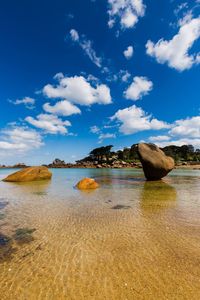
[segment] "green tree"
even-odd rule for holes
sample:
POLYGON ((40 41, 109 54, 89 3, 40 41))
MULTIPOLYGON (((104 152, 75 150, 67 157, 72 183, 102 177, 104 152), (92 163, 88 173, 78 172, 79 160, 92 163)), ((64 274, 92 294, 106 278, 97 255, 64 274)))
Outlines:
POLYGON ((89 155, 90 155, 90 157, 94 160, 98 160, 96 161, 101 162, 103 159, 105 157, 107 161, 108 161, 111 154, 111 150, 113 146, 112 145, 108 145, 108 146, 99 147, 92 150, 89 155))

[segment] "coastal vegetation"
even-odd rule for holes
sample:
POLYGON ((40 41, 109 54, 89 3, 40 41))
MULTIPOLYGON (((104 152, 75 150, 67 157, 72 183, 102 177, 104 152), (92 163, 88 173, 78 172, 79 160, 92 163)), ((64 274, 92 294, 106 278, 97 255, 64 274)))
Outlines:
MULTIPOLYGON (((113 146, 111 145, 96 148, 90 151, 89 156, 88 156, 83 159, 78 161, 78 162, 89 161, 96 161, 99 163, 105 161, 107 162, 115 160, 121 160, 126 162, 139 161, 138 150, 138 144, 134 144, 130 147, 126 147, 122 149, 116 151, 112 151, 113 146)), ((185 161, 186 162, 192 161, 193 162, 200 162, 200 149, 195 150, 193 146, 191 145, 184 145, 180 146, 171 145, 161 148, 161 149, 167 156, 171 156, 175 161, 177 163, 185 161)))
MULTIPOLYGON (((141 167, 141 166, 138 154, 138 144, 134 144, 130 147, 125 147, 121 149, 113 151, 113 145, 102 146, 92 149, 87 156, 82 159, 78 160, 74 163, 65 162, 64 160, 57 158, 51 163, 44 165, 49 168, 64 168, 99 167, 112 167, 116 168, 121 167, 141 167)), ((162 148, 160 148, 167 156, 171 156, 174 160, 176 165, 200 165, 200 149, 195 149, 193 145, 185 145, 179 146, 173 145, 169 145, 162 148)), ((0 165, 0 168, 24 168, 28 167, 24 163, 20 163, 13 166, 0 165)))

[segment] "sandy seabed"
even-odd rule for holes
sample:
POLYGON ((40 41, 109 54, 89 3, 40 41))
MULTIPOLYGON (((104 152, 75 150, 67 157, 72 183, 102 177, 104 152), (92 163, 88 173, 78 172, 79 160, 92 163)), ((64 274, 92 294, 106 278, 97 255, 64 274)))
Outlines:
MULTIPOLYGON (((184 171, 176 170, 163 181, 155 182, 145 182, 141 171, 135 170, 53 170, 53 179, 49 182, 43 182, 20 184, 0 183, 0 241, 0 300, 8 300, 81 299, 109 300, 142 299, 200 299, 200 175, 200 171, 184 171), (100 188, 92 192, 82 192, 73 188, 74 184, 81 178, 86 176, 93 177, 100 183, 100 188), (16 233, 20 229, 34 229, 21 238, 16 233), (8 237, 4 241, 1 237, 8 237)), ((0 178, 11 171, 5 170, 0 173, 0 178)))

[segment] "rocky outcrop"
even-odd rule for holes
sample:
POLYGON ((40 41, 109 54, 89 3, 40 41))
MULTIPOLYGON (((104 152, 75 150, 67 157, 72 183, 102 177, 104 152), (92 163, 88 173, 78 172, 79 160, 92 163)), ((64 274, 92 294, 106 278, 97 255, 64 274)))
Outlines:
POLYGON ((78 189, 82 190, 95 189, 99 187, 99 185, 94 179, 90 178, 85 178, 81 180, 81 182, 80 180, 76 186, 78 189))
POLYGON ((52 174, 48 169, 47 167, 43 166, 39 166, 37 167, 31 167, 25 168, 6 177, 3 181, 8 182, 22 182, 37 181, 42 180, 51 179, 52 175, 52 174))
POLYGON ((153 144, 140 143, 139 145, 138 143, 138 154, 143 167, 144 173, 147 180, 158 180, 162 178, 168 174, 174 167, 175 166, 173 158, 166 156, 164 152, 155 145, 153 144))

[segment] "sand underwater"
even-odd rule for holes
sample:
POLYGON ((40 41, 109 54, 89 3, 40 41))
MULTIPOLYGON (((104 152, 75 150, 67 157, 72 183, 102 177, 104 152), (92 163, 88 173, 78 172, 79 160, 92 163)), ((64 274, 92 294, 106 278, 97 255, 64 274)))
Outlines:
MULTIPOLYGON (((4 300, 77 299, 113 300, 138 299, 200 299, 200 170, 175 170, 162 181, 154 182, 146 182, 140 170, 125 169, 121 170, 101 169, 54 169, 51 181, 15 184, 0 181, 0 299, 4 300), (100 188, 94 191, 86 192, 75 190, 74 186, 82 177, 94 177, 100 184, 100 188)), ((0 180, 14 170, 2 170, 0 172, 0 180)))

